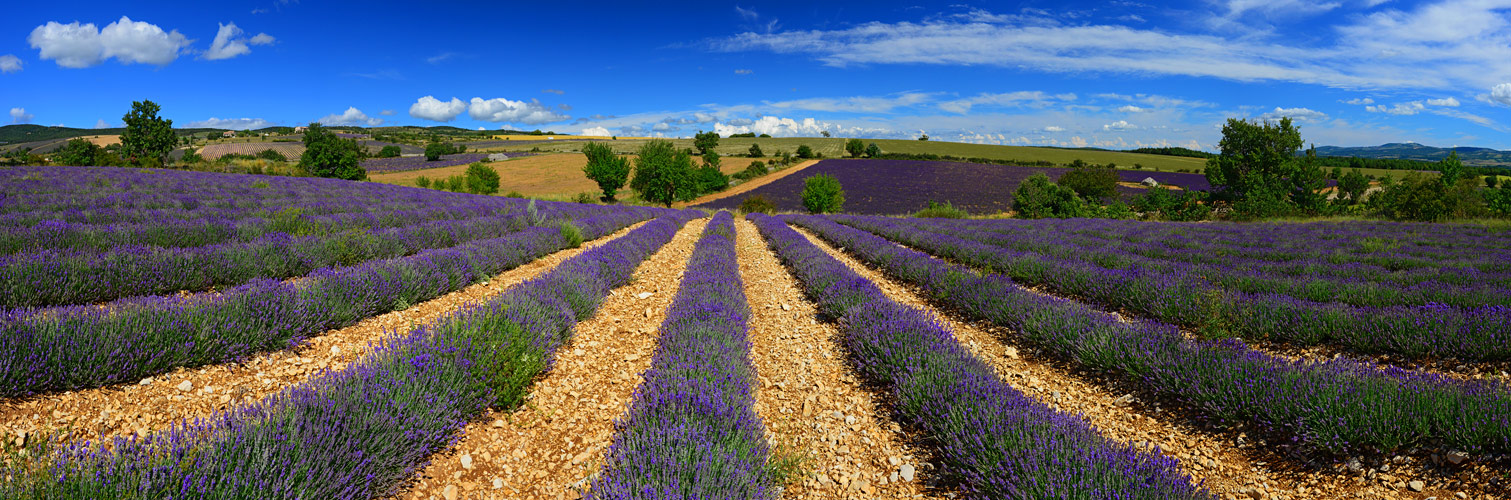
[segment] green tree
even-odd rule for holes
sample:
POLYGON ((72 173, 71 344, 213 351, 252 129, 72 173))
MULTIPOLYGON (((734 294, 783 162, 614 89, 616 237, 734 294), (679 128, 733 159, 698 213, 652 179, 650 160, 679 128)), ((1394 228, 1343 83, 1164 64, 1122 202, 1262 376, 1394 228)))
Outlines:
POLYGON ((427 161, 437 161, 444 155, 453 153, 450 145, 440 142, 432 142, 426 145, 424 152, 427 161))
POLYGON ((802 159, 812 158, 814 154, 812 149, 806 145, 800 145, 796 151, 796 157, 802 159))
POLYGON ((1498 177, 1494 175, 1488 175, 1484 177, 1484 181, 1487 187, 1493 189, 1497 187, 1498 181, 1498 177))
POLYGON ((765 156, 763 152, 758 144, 753 143, 748 151, 750 157, 755 158, 760 158, 765 156))
POLYGON ((842 210, 845 199, 845 194, 840 183, 835 177, 825 174, 818 174, 804 179, 804 189, 801 196, 804 207, 811 213, 837 213, 842 210))
POLYGON ((311 123, 304 135, 303 141, 306 149, 301 157, 299 166, 311 174, 319 177, 336 178, 350 180, 365 180, 367 176, 366 170, 361 167, 362 148, 355 139, 344 139, 317 123, 311 123))
POLYGON ((1074 190, 1052 183, 1046 174, 1038 173, 1021 182, 1014 195, 1013 207, 1018 213, 1019 217, 1035 219, 1042 218, 1067 218, 1084 216, 1086 211, 1085 204, 1074 190))
POLYGON ((923 141, 928 141, 930 137, 926 134, 921 134, 919 138, 916 140, 923 141))
POLYGON ((1096 166, 1086 166, 1078 168, 1074 168, 1062 174, 1057 183, 1060 186, 1070 188, 1078 195, 1090 201, 1099 203, 1102 199, 1112 197, 1116 194, 1117 183, 1119 179, 1117 172, 1113 168, 1096 166))
POLYGON ((500 184, 500 177, 495 169, 481 162, 474 162, 467 167, 466 174, 467 191, 474 194, 479 194, 490 195, 498 192, 500 184))
POLYGON ((876 143, 872 142, 866 148, 865 152, 866 156, 870 158, 874 158, 881 155, 882 153, 881 149, 877 145, 876 143))
POLYGON ((103 153, 103 149, 89 141, 84 139, 71 139, 57 152, 52 155, 52 162, 57 165, 72 166, 94 166, 98 164, 98 158, 103 153))
POLYGON ((380 152, 378 153, 377 157, 382 158, 390 158, 399 157, 402 151, 400 147, 396 145, 389 145, 381 148, 380 152))
POLYGON ((1364 176, 1360 170, 1356 168, 1343 175, 1338 181, 1339 198, 1347 197, 1349 204, 1356 204, 1361 202, 1363 198, 1363 194, 1367 191, 1369 184, 1368 179, 1364 176))
POLYGON ((704 193, 717 192, 728 188, 730 181, 730 177, 722 172, 716 167, 706 164, 696 169, 697 185, 698 183, 697 192, 690 197, 683 200, 686 201, 704 193))
POLYGON ((1220 154, 1208 160, 1205 170, 1206 177, 1223 199, 1233 202, 1235 211, 1247 216, 1261 217, 1275 215, 1289 210, 1292 187, 1287 184, 1300 176, 1301 167, 1294 154, 1303 144, 1299 131, 1287 116, 1276 123, 1229 119, 1223 128, 1223 137, 1219 144, 1220 154))
POLYGON ((602 143, 590 142, 585 145, 582 150, 588 161, 583 170, 587 177, 597 183, 603 193, 602 200, 606 202, 614 202, 618 190, 623 188, 629 177, 630 170, 630 163, 628 158, 618 156, 613 151, 611 146, 602 143))
POLYGON ((1440 178, 1444 186, 1451 187, 1458 183, 1458 180, 1462 178, 1465 172, 1463 164, 1459 159, 1456 151, 1451 151, 1448 156, 1439 162, 1439 170, 1441 174, 1440 178))
POLYGON ((852 158, 857 158, 865 153, 865 143, 860 139, 852 138, 847 141, 845 145, 846 150, 852 158))
POLYGON ((715 151, 711 150, 703 154, 702 159, 705 166, 711 167, 717 170, 720 168, 722 163, 720 155, 715 151))
POLYGON ((1493 213, 1503 216, 1511 215, 1511 183, 1505 183, 1498 189, 1488 189, 1484 194, 1486 208, 1493 213))
POLYGON ((1319 191, 1328 185, 1326 175, 1318 164, 1315 147, 1311 147, 1304 156, 1297 160, 1297 166, 1289 178, 1292 188, 1290 200, 1297 208, 1307 213, 1318 213, 1323 209, 1326 199, 1319 191))
POLYGON ((642 199, 670 207, 673 202, 694 197, 698 187, 690 155, 684 150, 677 150, 670 141, 657 139, 646 142, 640 147, 637 158, 634 162, 634 176, 630 183, 632 189, 640 193, 642 199))
POLYGON ((830 138, 831 137, 831 133, 829 131, 825 130, 826 131, 821 131, 821 133, 822 137, 826 138, 830 138))
POLYGON ((720 137, 718 133, 713 131, 707 132, 699 131, 694 138, 694 146, 698 151, 700 155, 705 155, 712 151, 718 145, 720 137))
POLYGON ((178 140, 172 129, 172 120, 160 118, 158 114, 161 109, 159 105, 149 100, 132 102, 132 109, 122 117, 126 127, 120 138, 123 154, 130 163, 136 165, 161 166, 178 140))

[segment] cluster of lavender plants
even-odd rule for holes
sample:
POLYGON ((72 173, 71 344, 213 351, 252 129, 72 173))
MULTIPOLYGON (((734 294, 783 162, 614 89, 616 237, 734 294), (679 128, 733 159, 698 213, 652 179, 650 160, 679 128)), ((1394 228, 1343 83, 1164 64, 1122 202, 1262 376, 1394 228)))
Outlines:
POLYGON ((753 213, 749 216, 781 259, 787 264, 824 313, 838 320, 853 361, 861 372, 889 385, 898 402, 898 409, 937 442, 944 465, 941 470, 959 480, 974 498, 1051 498, 1072 496, 1088 498, 1214 498, 1178 470, 1176 460, 1104 438, 1077 416, 1057 412, 1008 386, 986 363, 968 352, 937 320, 923 311, 891 301, 873 284, 817 248, 778 219, 753 213))
POLYGON ((749 360, 750 344, 747 337, 748 308, 736 260, 733 218, 728 212, 718 212, 708 224, 691 257, 678 292, 661 327, 657 351, 624 419, 616 423, 616 433, 602 476, 593 485, 591 499, 756 499, 773 497, 764 427, 752 407, 754 370, 749 360))
POLYGON ((1072 227, 1059 221, 1048 223, 1009 221, 936 221, 920 227, 1000 246, 1062 258, 1074 256, 1114 269, 1136 268, 1140 271, 1198 273, 1227 289, 1249 293, 1276 293, 1319 302, 1337 302, 1362 306, 1418 305, 1436 302, 1466 308, 1488 305, 1511 305, 1511 270, 1486 272, 1477 268, 1505 267, 1511 256, 1511 238, 1495 234, 1477 240, 1468 234, 1437 234, 1435 243, 1453 242, 1451 248, 1419 245, 1388 250, 1365 247, 1395 237, 1390 232, 1363 234, 1348 225, 1320 224, 1245 227, 1231 232, 1200 231, 1196 234, 1163 232, 1157 239, 1141 233, 1135 242, 1118 239, 1133 223, 1127 221, 1085 220, 1072 227), (1350 235, 1354 238, 1317 240, 1314 226, 1350 235))
POLYGON ((895 219, 840 216, 835 220, 886 236, 928 252, 1108 306, 1132 310, 1156 319, 1192 328, 1209 337, 1238 336, 1250 339, 1268 339, 1304 345, 1329 344, 1359 352, 1396 354, 1415 358, 1442 357, 1495 360, 1511 358, 1511 307, 1496 304, 1459 308, 1437 304, 1367 307, 1310 301, 1276 293, 1249 293, 1223 289, 1210 274, 1172 269, 1148 269, 1138 266, 1111 269, 1102 265, 1095 250, 1089 249, 1083 254, 1058 256, 1021 250, 976 241, 994 236, 938 229, 944 227, 895 219))
MULTIPOLYGON (((898 160, 824 160, 807 168, 799 175, 792 175, 752 190, 747 195, 760 195, 768 199, 781 211, 805 211, 801 198, 804 178, 822 173, 836 177, 846 191, 844 210, 849 213, 886 215, 912 213, 929 206, 929 202, 950 202, 953 206, 974 213, 995 213, 1011 210, 1015 190, 1021 182, 1036 174, 1045 174, 1055 180, 1071 169, 949 162, 898 160)), ((1160 182, 1179 185, 1188 189, 1205 190, 1211 188, 1202 174, 1195 174, 1116 170, 1121 181, 1138 182, 1146 177, 1155 176, 1160 182)), ((710 209, 735 209, 746 196, 732 196, 698 205, 710 209)), ((1145 189, 1117 186, 1117 196, 1125 199, 1144 193, 1145 189)))
POLYGON ((488 160, 488 154, 465 153, 461 154, 443 155, 439 160, 429 161, 423 156, 413 156, 386 158, 371 158, 362 161, 360 165, 370 173, 388 173, 447 167, 467 164, 488 160))
MULTIPOLYGON (((453 247, 425 251, 411 256, 371 261, 356 266, 318 270, 297 284, 263 279, 219 293, 189 297, 159 296, 118 301, 109 307, 81 306, 9 311, 0 316, 0 396, 17 396, 52 390, 69 390, 132 381, 179 367, 223 362, 258 352, 281 349, 305 337, 445 294, 566 247, 571 242, 563 226, 535 227, 494 239, 478 240, 453 247)), ((584 238, 597 238, 662 212, 656 209, 624 208, 613 213, 572 221, 584 238)))
POLYGON ((0 496, 7 498, 307 498, 362 499, 398 494, 397 488, 423 466, 430 455, 453 443, 462 427, 486 407, 513 408, 532 381, 549 368, 557 348, 567 340, 578 319, 590 316, 610 289, 626 284, 637 264, 666 243, 685 222, 703 214, 688 211, 669 213, 615 240, 566 261, 548 273, 513 288, 488 303, 477 305, 388 341, 346 370, 327 373, 254 404, 238 407, 203 421, 183 422, 142 439, 118 438, 105 444, 75 443, 49 453, 40 467, 8 462, 0 471, 0 496))
POLYGON ((1338 358, 1324 362, 1291 361, 1256 352, 1237 340, 1189 341, 1173 327, 1155 322, 1126 322, 1081 303, 1035 293, 1018 287, 1010 278, 995 274, 980 275, 970 268, 953 265, 875 235, 818 217, 794 216, 785 219, 809 229, 899 279, 922 287, 933 300, 970 316, 1012 329, 1021 340, 1092 369, 1110 371, 1155 393, 1181 400, 1212 418, 1251 426, 1308 450, 1334 453, 1395 452, 1418 446, 1440 446, 1472 451, 1501 452, 1511 449, 1511 392, 1497 382, 1459 380, 1338 358))

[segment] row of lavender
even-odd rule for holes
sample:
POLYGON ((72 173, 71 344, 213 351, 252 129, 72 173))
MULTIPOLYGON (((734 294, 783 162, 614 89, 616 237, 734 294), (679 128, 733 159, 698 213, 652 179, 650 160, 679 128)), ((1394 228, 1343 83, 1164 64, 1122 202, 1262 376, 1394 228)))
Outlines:
POLYGON ((0 257, 0 307, 46 307, 107 302, 127 297, 203 291, 218 287, 238 286, 255 279, 283 279, 307 275, 320 270, 359 264, 366 261, 410 255, 425 250, 450 247, 473 241, 496 238, 533 226, 547 225, 606 211, 577 209, 570 204, 551 204, 533 216, 523 210, 463 220, 448 219, 368 232, 357 228, 297 237, 278 231, 250 241, 225 243, 186 248, 169 248, 129 245, 119 246, 103 252, 50 250, 0 257))
POLYGON ((626 284, 638 264, 668 241, 685 222, 702 214, 675 211, 570 260, 544 275, 514 287, 489 302, 467 308, 437 322, 391 338, 345 371, 327 373, 254 404, 236 408, 204 421, 184 422, 143 439, 117 438, 107 443, 76 443, 44 455, 42 464, 10 462, 0 472, 0 498, 304 498, 363 499, 393 495, 434 453, 454 442, 460 429, 487 407, 516 408, 529 385, 551 365, 556 350, 568 339, 577 321, 592 315, 610 289, 626 284))
POLYGON ((661 327, 657 350, 624 418, 616 422, 616 431, 603 474, 592 486, 592 499, 758 499, 775 497, 764 426, 753 409, 754 369, 749 359, 751 345, 747 337, 748 307, 736 260, 734 220, 728 212, 718 212, 708 224, 689 261, 678 292, 661 327))
POLYGON ((1387 232, 1348 240, 1341 249, 1307 236, 1306 225, 1289 225, 1298 232, 1276 234, 1262 227, 1250 229, 1250 239, 1220 241, 1207 234, 1142 237, 1133 243, 1117 236, 1133 224, 1125 222, 1089 220, 1073 228, 1057 222, 950 221, 926 224, 930 229, 1022 251, 1094 261, 1107 268, 1132 268, 1153 272, 1198 273, 1231 290, 1252 293, 1278 293, 1314 301, 1339 302, 1364 306, 1417 305, 1436 302, 1461 307, 1511 304, 1511 250, 1494 247, 1511 241, 1505 234, 1488 236, 1479 241, 1466 236, 1445 235, 1434 241, 1450 248, 1418 246, 1385 249, 1387 232), (1275 250, 1255 251, 1278 238, 1294 239, 1275 250), (1298 249, 1296 243, 1313 243, 1310 248, 1298 249))
POLYGON ((77 389, 133 381, 178 367, 219 363, 256 353, 284 348, 302 338, 448 293, 589 238, 597 238, 663 212, 657 208, 622 208, 614 212, 554 226, 535 227, 496 238, 479 240, 452 247, 425 251, 411 256, 369 261, 352 267, 322 269, 295 283, 262 279, 218 293, 186 297, 156 296, 119 301, 107 307, 73 306, 41 310, 15 310, 0 315, 0 398, 48 391, 77 389))
MULTIPOLYGON (((787 217, 901 280, 922 287, 932 300, 979 320, 987 321, 1013 330, 1017 339, 1091 369, 1109 371, 1158 395, 1177 399, 1214 420, 1246 425, 1308 450, 1335 453, 1400 452, 1412 447, 1443 447, 1475 452, 1511 452, 1511 391, 1496 382, 1468 381, 1360 363, 1342 357, 1324 362, 1290 361, 1256 352, 1237 340, 1189 341, 1173 327, 1155 322, 1126 322, 1080 303, 1035 293, 1015 285, 1010 278, 951 264, 877 236, 815 216, 787 217)), ((904 229, 898 241, 922 242, 939 238, 904 229)))
POLYGON ((51 219, 24 226, 13 226, 0 231, 0 256, 45 250, 102 252, 118 246, 133 245, 172 248, 195 247, 237 241, 249 241, 277 232, 292 234, 317 234, 350 230, 374 231, 426 222, 482 217, 523 208, 523 203, 487 203, 475 198, 459 196, 452 200, 438 199, 436 205, 407 209, 395 207, 368 205, 367 210, 307 216, 303 208, 293 207, 270 213, 263 211, 239 212, 229 217, 208 216, 196 219, 170 219, 136 223, 90 224, 51 219))
POLYGON ((1129 445, 1108 440, 1076 416, 1057 412, 1010 387, 983 361, 970 353, 939 322, 923 311, 889 300, 876 286, 808 242, 779 219, 751 213, 750 217, 825 314, 837 320, 854 364, 864 374, 890 387, 898 402, 897 409, 937 443, 945 471, 975 498, 1059 498, 1071 491, 1084 498, 1213 498, 1179 470, 1176 461, 1157 453, 1143 453, 1129 445))
POLYGON ((0 226, 20 226, 51 219, 82 223, 150 222, 155 219, 194 219, 207 216, 230 217, 261 211, 273 212, 292 207, 304 208, 307 215, 368 210, 375 206, 403 209, 424 208, 433 197, 400 186, 355 184, 335 179, 263 176, 149 169, 133 169, 106 167, 16 167, 0 171, 0 187, 6 191, 0 203, 0 226))
POLYGON ((1134 268, 1110 269, 1101 265, 1091 256, 1059 256, 1020 251, 959 236, 961 232, 897 219, 839 216, 833 220, 886 236, 919 249, 969 265, 1006 274, 1012 278, 1111 307, 1130 310, 1163 321, 1188 327, 1207 337, 1237 336, 1254 340, 1271 340, 1306 346, 1328 344, 1363 353, 1380 353, 1419 358, 1453 358, 1469 360, 1511 359, 1511 307, 1494 305, 1460 308, 1437 304, 1378 307, 1361 307, 1338 303, 1315 302, 1275 293, 1248 293, 1225 290, 1203 273, 1134 268))

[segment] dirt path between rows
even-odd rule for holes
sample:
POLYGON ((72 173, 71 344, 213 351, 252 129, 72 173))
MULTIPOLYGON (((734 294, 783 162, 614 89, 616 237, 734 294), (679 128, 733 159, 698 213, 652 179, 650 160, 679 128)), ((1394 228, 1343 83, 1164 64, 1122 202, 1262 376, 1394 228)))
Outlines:
POLYGON ((815 305, 806 300, 796 281, 767 246, 753 223, 737 218, 737 256, 745 292, 751 311, 749 326, 752 360, 760 379, 754 407, 766 425, 773 450, 805 456, 805 479, 784 489, 782 499, 923 498, 923 482, 928 472, 905 441, 900 427, 882 414, 871 393, 861 387, 838 342, 839 333, 833 324, 818 321, 815 305), (904 466, 915 472, 911 481, 901 479, 904 466))
POLYGON ((1216 432, 1200 429, 1154 404, 1143 402, 1132 394, 1116 392, 1109 384, 1092 383, 1093 377, 1077 368, 1029 357, 1026 347, 1004 344, 1013 334, 993 326, 963 322, 932 307, 909 287, 888 278, 799 227, 793 227, 814 244, 878 286, 891 299, 925 310, 939 319, 972 352, 990 364, 1013 387, 1062 412, 1081 415, 1104 436, 1149 450, 1156 446, 1166 455, 1180 460, 1182 469, 1225 499, 1294 499, 1327 498, 1391 499, 1456 498, 1454 492, 1427 484, 1424 492, 1407 492, 1407 482, 1425 477, 1409 460, 1370 480, 1331 471, 1309 470, 1267 451, 1264 444, 1237 432, 1216 432))
POLYGON ((72 429, 71 439, 93 439, 134 432, 140 435, 163 428, 180 419, 206 417, 245 401, 255 401, 303 382, 326 369, 337 371, 366 354, 374 343, 393 333, 405 333, 412 325, 428 323, 469 304, 487 300, 514 285, 538 276, 565 260, 628 233, 641 222, 576 248, 559 251, 495 276, 489 280, 401 310, 365 319, 351 326, 322 333, 294 348, 261 354, 244 361, 177 370, 145 379, 138 383, 44 395, 0 403, 0 436, 14 437, 22 434, 72 429))
POLYGON ((760 177, 740 184, 724 191, 705 195, 689 202, 675 204, 673 208, 684 208, 701 204, 746 193, 750 191, 771 183, 802 170, 819 162, 821 160, 808 160, 798 164, 760 177))
POLYGON ((707 223, 707 218, 689 222, 667 245, 653 254, 636 269, 632 283, 612 291, 592 318, 578 323, 571 340, 557 352, 554 368, 532 388, 525 407, 512 412, 491 412, 464 429, 461 440, 450 450, 437 454, 401 498, 447 498, 576 499, 601 468, 607 447, 611 444, 614 419, 622 416, 651 361, 660 325, 675 294, 695 244, 707 223))

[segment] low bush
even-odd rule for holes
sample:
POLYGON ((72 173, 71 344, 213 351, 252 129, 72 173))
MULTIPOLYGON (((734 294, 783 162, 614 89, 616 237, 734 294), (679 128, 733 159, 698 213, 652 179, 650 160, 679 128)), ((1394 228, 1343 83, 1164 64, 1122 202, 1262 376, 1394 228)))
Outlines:
POLYGON ((969 218, 969 213, 962 209, 953 207, 950 202, 938 203, 930 201, 929 206, 914 213, 912 217, 919 218, 939 218, 960 219, 969 218))
POLYGON ((738 210, 743 213, 758 213, 771 214, 775 213, 776 209, 775 205, 762 195, 753 195, 744 199, 739 205, 738 210))

